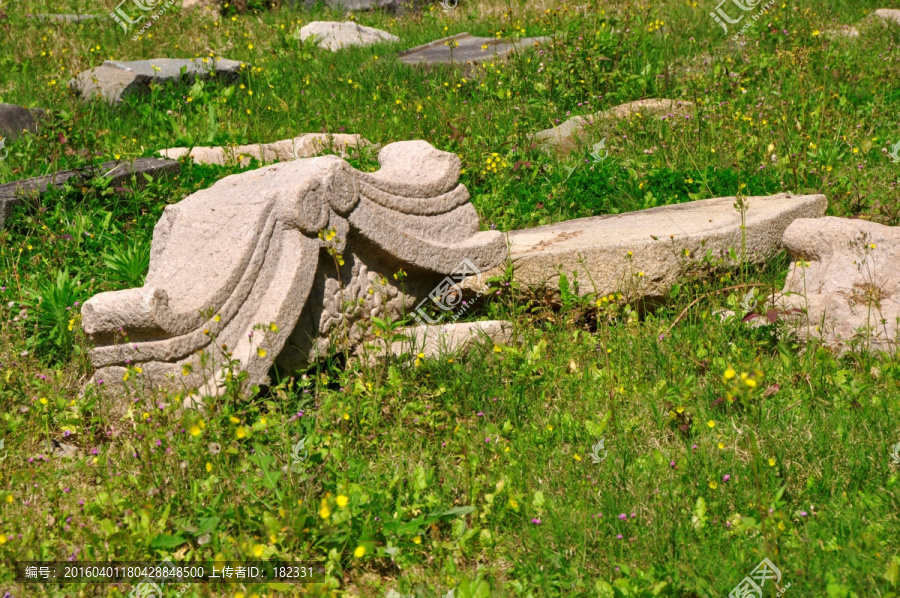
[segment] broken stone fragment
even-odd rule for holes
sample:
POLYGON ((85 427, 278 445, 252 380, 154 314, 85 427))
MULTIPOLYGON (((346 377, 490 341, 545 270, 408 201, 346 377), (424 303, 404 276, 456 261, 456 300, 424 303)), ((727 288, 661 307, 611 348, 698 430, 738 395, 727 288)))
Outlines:
POLYGON ((900 279, 896 265, 900 262, 900 227, 892 227, 857 219, 827 217, 795 220, 784 232, 783 243, 793 260, 783 290, 782 309, 802 310, 806 315, 795 319, 797 331, 802 338, 814 337, 840 352, 853 348, 862 348, 893 353, 897 346, 898 322, 900 315, 900 279))
POLYGON ((627 119, 634 115, 659 118, 682 117, 693 115, 693 103, 688 101, 665 99, 646 99, 626 103, 592 115, 572 117, 558 126, 538 132, 534 136, 534 141, 552 148, 561 153, 569 153, 577 147, 579 142, 587 139, 590 133, 588 128, 606 120, 618 120, 627 119))
POLYGON ((258 144, 229 147, 217 147, 172 148, 161 150, 157 154, 172 159, 178 159, 189 154, 194 163, 224 165, 237 164, 247 166, 252 158, 264 163, 312 157, 327 151, 336 151, 343 157, 349 157, 348 149, 370 146, 371 142, 356 134, 325 134, 311 133, 289 139, 266 144, 258 144))
MULTIPOLYGON (((733 265, 732 253, 740 260, 742 246, 746 247, 745 259, 750 262, 760 262, 776 254, 782 247, 782 233, 797 218, 817 218, 823 216, 828 202, 823 195, 779 195, 745 198, 748 207, 742 236, 742 215, 735 207, 735 197, 717 198, 659 207, 635 212, 578 219, 509 233, 510 257, 514 266, 514 280, 520 284, 559 291, 560 274, 566 275, 571 292, 581 295, 592 293, 602 296, 621 292, 628 300, 665 297, 671 287, 706 255, 733 265)), ((502 268, 481 274, 485 278, 503 275, 502 268)))
POLYGON ((107 60, 100 66, 81 72, 68 82, 69 89, 80 96, 85 101, 100 98, 112 104, 119 102, 128 95, 147 91, 151 82, 162 83, 179 81, 183 77, 188 81, 217 77, 229 80, 235 80, 242 68, 246 67, 246 63, 220 58, 203 58, 185 59, 155 58, 146 60, 130 61, 121 61, 107 60))
POLYGON ((507 40, 485 37, 476 37, 464 32, 403 51, 398 54, 398 59, 408 65, 462 64, 471 67, 486 62, 507 60, 511 54, 550 41, 550 37, 538 37, 515 40, 507 40))
POLYGON ((247 375, 244 392, 252 385, 266 383, 273 363, 289 371, 306 367, 337 349, 351 349, 366 336, 371 317, 398 320, 429 296, 464 260, 478 270, 494 267, 506 258, 506 244, 499 232, 479 232, 478 218, 465 187, 458 183, 459 157, 436 149, 424 141, 406 141, 386 145, 378 155, 382 168, 373 173, 359 172, 335 155, 283 162, 227 177, 165 210, 154 231, 149 272, 143 287, 95 295, 82 306, 82 325, 96 345, 90 356, 97 370, 93 379, 119 385, 128 382, 156 387, 202 387, 205 394, 219 393, 228 375, 222 365, 227 359, 247 375))
POLYGON ((364 26, 354 22, 314 21, 300 28, 300 39, 304 41, 314 36, 318 41, 317 46, 335 52, 347 46, 366 46, 384 42, 396 42, 400 39, 392 34, 375 28, 364 26))
MULTIPOLYGON (((418 358, 454 357, 464 355, 478 344, 489 343, 496 345, 508 344, 513 335, 513 326, 511 322, 493 320, 486 321, 414 326, 398 329, 397 333, 408 339, 391 343, 389 351, 393 359, 405 355, 411 360, 418 358)), ((356 356, 371 365, 386 359, 387 353, 384 342, 377 338, 371 338, 355 351, 356 356)))
POLYGON ((144 184, 147 180, 141 175, 146 174, 155 177, 180 171, 180 164, 176 161, 153 158, 138 158, 131 162, 121 161, 109 162, 76 170, 69 170, 0 185, 0 228, 2 228, 12 206, 18 204, 24 196, 44 194, 51 186, 58 187, 71 180, 85 181, 101 176, 111 178, 110 186, 114 188, 126 182, 131 182, 133 175, 138 185, 144 184))

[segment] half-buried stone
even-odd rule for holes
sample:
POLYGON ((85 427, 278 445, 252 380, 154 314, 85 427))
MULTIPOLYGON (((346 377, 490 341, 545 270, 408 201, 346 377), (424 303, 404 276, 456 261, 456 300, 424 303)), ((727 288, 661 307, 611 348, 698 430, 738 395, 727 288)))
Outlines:
POLYGON ((155 58, 146 60, 130 61, 119 61, 107 60, 100 66, 81 72, 68 82, 68 87, 86 101, 100 98, 112 104, 119 102, 129 94, 146 92, 152 82, 163 83, 180 81, 183 76, 188 82, 199 79, 219 78, 232 81, 237 79, 242 69, 246 67, 246 63, 220 58, 205 58, 185 59, 155 58))
POLYGON ((45 193, 52 186, 60 186, 67 182, 78 181, 86 181, 101 176, 110 177, 110 185, 114 187, 131 181, 133 176, 138 185, 144 184, 146 180, 143 174, 150 175, 154 178, 180 171, 180 166, 178 162, 153 158, 139 158, 131 162, 109 162, 76 170, 69 170, 0 185, 0 228, 2 228, 11 208, 22 201, 22 198, 45 193))
POLYGON ((592 115, 572 117, 558 126, 538 132, 534 136, 534 141, 560 153, 569 153, 590 136, 590 127, 598 125, 604 121, 623 120, 634 116, 662 118, 683 117, 689 117, 693 112, 693 103, 688 101, 652 98, 625 103, 592 115))
POLYGON ((512 53, 551 41, 549 37, 538 37, 515 40, 506 40, 484 37, 476 37, 464 32, 403 51, 398 54, 398 59, 405 64, 414 65, 455 64, 467 65, 467 69, 471 70, 477 65, 485 62, 506 61, 512 53))
POLYGON ((246 167, 253 158, 262 163, 290 160, 315 156, 328 151, 336 151, 343 157, 349 157, 349 151, 352 147, 357 149, 372 145, 369 141, 356 134, 305 134, 294 138, 266 144, 252 144, 229 147, 217 146, 213 147, 175 148, 160 150, 158 154, 169 159, 179 159, 188 154, 195 164, 208 164, 225 165, 238 164, 246 167))

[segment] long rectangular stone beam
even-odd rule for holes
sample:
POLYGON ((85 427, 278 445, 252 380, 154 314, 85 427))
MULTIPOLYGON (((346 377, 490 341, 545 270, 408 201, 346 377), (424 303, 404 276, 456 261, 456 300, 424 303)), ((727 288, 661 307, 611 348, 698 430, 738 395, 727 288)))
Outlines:
MULTIPOLYGON (((514 279, 522 285, 559 290, 559 274, 564 273, 571 284, 577 272, 578 295, 621 293, 630 299, 663 297, 690 265, 700 260, 709 250, 714 258, 724 258, 728 263, 737 264, 729 255, 731 249, 740 262, 742 249, 741 214, 735 207, 736 197, 724 197, 659 207, 630 213, 583 218, 509 233, 510 256, 515 266, 514 279)), ((779 194, 771 196, 747 197, 745 253, 748 262, 759 263, 781 250, 783 232, 797 218, 822 218, 828 205, 825 195, 801 195, 779 194)), ((502 266, 482 274, 482 280, 503 273, 502 266)))
POLYGON ((20 202, 22 197, 34 194, 40 195, 46 192, 49 186, 60 186, 70 179, 77 178, 87 180, 100 176, 111 177, 111 185, 118 185, 131 179, 132 174, 137 175, 138 182, 142 184, 144 180, 141 174, 145 173, 155 177, 165 174, 179 172, 180 166, 178 161, 144 157, 132 161, 108 162, 95 166, 74 170, 68 170, 0 185, 0 228, 2 228, 11 207, 20 202))

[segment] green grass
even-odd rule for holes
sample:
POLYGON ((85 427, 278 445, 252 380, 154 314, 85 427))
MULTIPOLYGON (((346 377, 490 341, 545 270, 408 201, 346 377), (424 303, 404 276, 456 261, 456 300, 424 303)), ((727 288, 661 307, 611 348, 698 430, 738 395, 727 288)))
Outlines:
MULTIPOLYGON (((205 410, 178 410, 182 396, 144 392, 138 382, 125 401, 80 392, 91 371, 78 311, 81 302, 100 291, 124 288, 140 278, 145 246, 164 207, 241 169, 184 164, 179 174, 119 193, 100 182, 57 190, 17 207, 0 233, 0 431, 7 457, 0 464, 0 589, 16 596, 127 595, 131 588, 109 586, 23 587, 12 581, 14 560, 197 560, 256 558, 323 562, 328 583, 297 588, 192 585, 187 597, 253 595, 441 596, 457 585, 456 596, 724 596, 766 556, 780 568, 790 596, 887 597, 900 593, 900 475, 888 452, 900 439, 900 364, 891 356, 851 353, 843 356, 792 339, 779 327, 752 328, 718 319, 716 310, 735 306, 744 291, 720 292, 739 283, 783 284, 787 258, 737 272, 714 265, 704 281, 686 274, 663 305, 651 312, 504 286, 471 317, 507 318, 515 323, 515 343, 484 347, 464 358, 362 367, 337 354, 309 372, 288 372, 252 400, 210 402, 205 410), (48 458, 53 439, 81 447, 75 459, 48 458), (291 468, 292 448, 303 437, 311 455, 302 468, 291 468), (597 465, 588 454, 602 438, 609 456, 597 465)), ((136 42, 107 18, 73 26, 28 20, 26 12, 109 11, 117 2, 61 0, 1 4, 0 101, 50 109, 40 134, 8 142, 0 183, 104 160, 137 158, 171 146, 269 142, 313 131, 358 133, 376 143, 420 138, 462 157, 465 183, 484 226, 506 230, 718 196, 819 192, 829 196, 829 214, 899 224, 898 166, 884 154, 899 138, 900 31, 865 18, 882 5, 872 1, 784 2, 749 29, 740 48, 707 16, 715 2, 547 4, 462 2, 449 16, 435 6, 403 14, 359 13, 354 19, 399 35, 401 42, 331 53, 300 42, 294 34, 304 22, 344 19, 326 9, 167 14, 136 42), (64 88, 69 77, 104 60, 211 55, 247 61, 240 83, 163 86, 116 107, 78 102, 64 88), (605 138, 610 157, 595 165, 584 148, 563 159, 533 148, 527 135, 566 119, 648 96, 695 102, 691 119, 635 118, 606 125, 589 142, 605 138), (468 75, 453 69, 419 70, 395 61, 399 50, 462 31, 507 37, 557 34, 553 46, 468 75), (844 23, 860 27, 859 38, 831 38, 824 31, 844 23), (495 173, 484 166, 494 152, 502 159, 495 173)), ((360 169, 378 168, 370 155, 351 160, 360 169)))

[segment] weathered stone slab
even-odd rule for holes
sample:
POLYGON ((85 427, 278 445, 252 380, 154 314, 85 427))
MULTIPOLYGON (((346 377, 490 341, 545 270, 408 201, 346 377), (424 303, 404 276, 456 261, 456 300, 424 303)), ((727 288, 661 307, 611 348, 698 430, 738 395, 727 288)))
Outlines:
MULTIPOLYGON (((489 342, 495 345, 507 344, 513 336, 513 326, 511 322, 495 320, 428 326, 424 325, 400 328, 396 333, 406 336, 408 340, 393 342, 390 346, 390 353, 393 358, 398 358, 406 354, 410 359, 439 357, 464 355, 478 344, 489 342)), ((355 353, 357 358, 363 359, 371 365, 386 358, 387 353, 383 342, 376 338, 359 347, 355 353)))
POLYGON ((401 62, 412 65, 421 64, 427 65, 436 64, 462 64, 475 65, 485 62, 506 60, 513 52, 538 45, 550 41, 549 37, 524 38, 520 40, 503 40, 485 37, 475 37, 465 32, 438 40, 400 52, 397 57, 401 62))
POLYGON ((100 66, 81 72, 68 82, 69 89, 81 96, 83 100, 88 101, 99 97, 110 103, 116 103, 129 94, 144 92, 152 82, 162 83, 177 81, 184 77, 189 81, 217 77, 231 80, 236 79, 240 71, 247 65, 242 62, 219 58, 171 59, 167 57, 134 61, 117 61, 107 60, 100 66))
POLYGON ((796 330, 802 338, 815 337, 841 352, 855 347, 894 353, 897 347, 900 312, 900 274, 897 267, 900 262, 900 227, 891 227, 862 220, 829 217, 816 219, 797 219, 784 231, 783 244, 793 259, 783 291, 785 295, 779 302, 786 309, 802 310, 806 314, 791 319, 797 321, 796 330))
POLYGON ((300 39, 304 41, 314 36, 319 40, 317 46, 335 52, 347 46, 366 46, 388 41, 393 42, 399 41, 399 37, 384 31, 375 28, 364 26, 354 22, 314 21, 300 28, 300 39))
POLYGON ((39 109, 35 109, 31 110, 17 105, 0 103, 0 138, 5 138, 9 140, 13 140, 17 138, 24 132, 37 133, 38 120, 43 116, 43 110, 39 109))
POLYGON ((223 358, 234 359, 247 374, 247 385, 267 383, 269 370, 275 361, 288 371, 306 367, 336 348, 351 349, 365 337, 371 316, 397 319, 426 297, 466 259, 478 270, 494 267, 506 257, 506 244, 499 232, 479 232, 478 218, 466 188, 457 182, 461 165, 458 156, 437 150, 424 141, 406 141, 386 145, 377 156, 383 168, 373 173, 358 172, 336 155, 282 162, 225 178, 166 209, 154 232, 149 270, 144 287, 96 295, 82 305, 82 326, 96 344, 90 355, 97 370, 94 381, 122 385, 128 363, 142 369, 129 372, 135 383, 176 388, 203 387, 205 393, 218 393, 224 383, 223 358), (215 362, 202 367, 202 353, 215 362), (402 268, 408 276, 392 277, 402 268))
MULTIPOLYGON (((664 296, 693 260, 701 259, 708 251, 716 258, 725 257, 732 248, 741 257, 741 214, 734 208, 735 197, 725 197, 660 207, 631 213, 585 218, 509 233, 510 255, 515 267, 514 278, 521 284, 558 290, 560 273, 565 274, 571 284, 577 272, 578 288, 572 290, 580 295, 620 293, 630 298, 654 298, 664 296)), ((757 262, 775 254, 782 246, 782 235, 790 223, 799 218, 820 218, 828 204, 824 195, 779 195, 744 198, 750 207, 746 212, 746 260, 757 262)), ((485 278, 502 274, 501 268, 482 274, 485 278)))
POLYGON ((153 158, 139 158, 132 162, 107 162, 94 167, 77 170, 60 171, 54 174, 22 180, 0 185, 0 227, 2 227, 11 207, 20 201, 23 196, 45 193, 50 186, 60 186, 72 179, 88 180, 100 176, 110 177, 114 186, 130 181, 133 174, 140 185, 144 183, 144 178, 140 175, 146 173, 155 178, 165 174, 178 172, 181 166, 178 162, 153 158))
POLYGON ((244 145, 231 147, 217 147, 172 148, 161 150, 157 154, 170 159, 179 159, 189 153, 194 163, 223 165, 238 164, 245 166, 249 165, 252 158, 265 163, 277 161, 284 161, 315 156, 330 150, 339 152, 342 157, 349 157, 348 149, 370 146, 371 142, 355 134, 320 134, 312 133, 267 144, 244 145))
POLYGON ((553 148, 561 153, 568 153, 577 147, 579 139, 587 136, 587 128, 605 120, 617 120, 629 118, 633 115, 650 116, 661 118, 684 117, 693 113, 693 102, 665 99, 646 99, 626 103, 592 115, 572 117, 558 126, 538 132, 534 136, 534 142, 545 145, 549 148, 553 148))
POLYGON ((102 15, 90 14, 33 14, 28 17, 33 18, 43 21, 52 21, 70 23, 79 23, 95 19, 101 18, 102 15))

